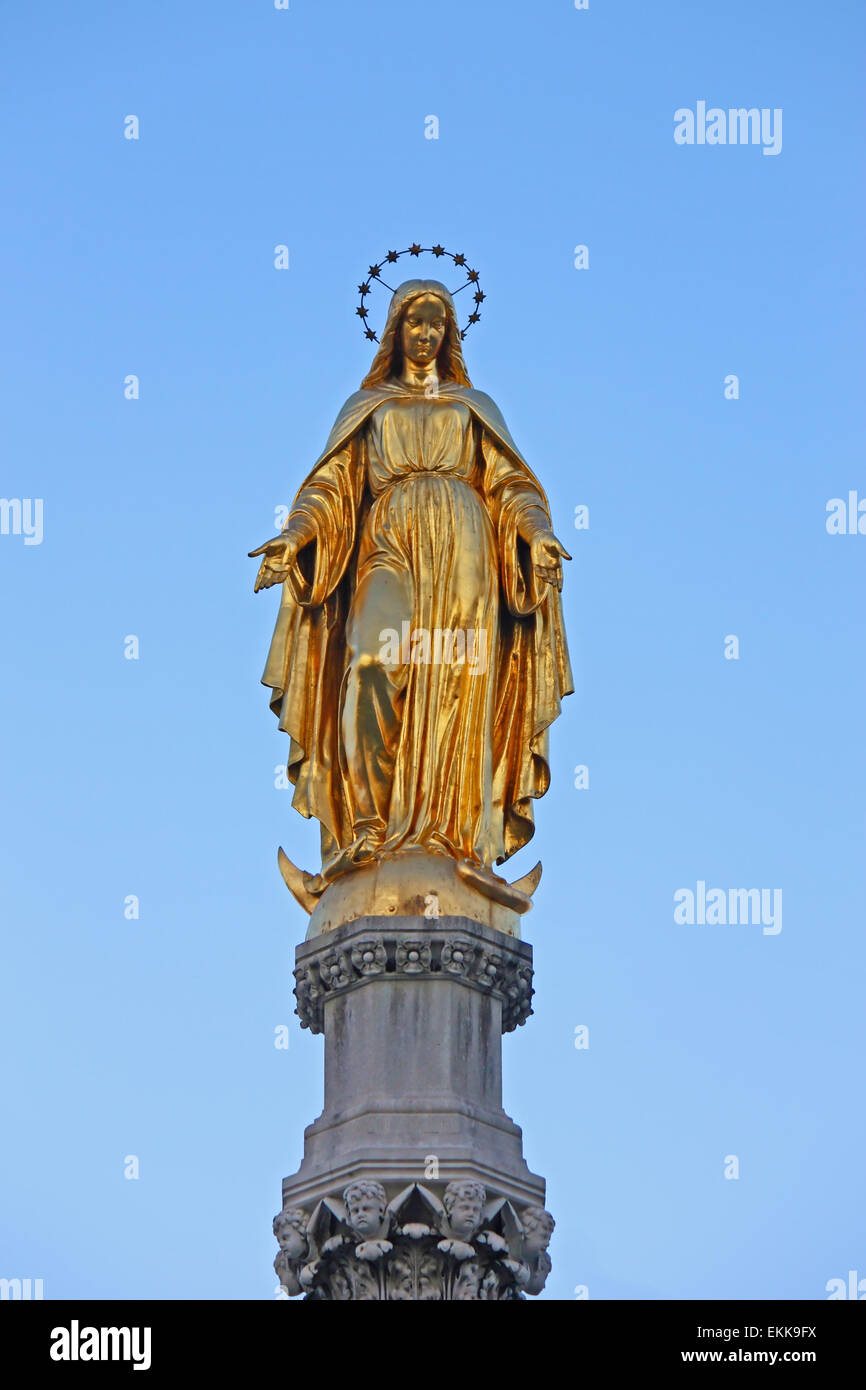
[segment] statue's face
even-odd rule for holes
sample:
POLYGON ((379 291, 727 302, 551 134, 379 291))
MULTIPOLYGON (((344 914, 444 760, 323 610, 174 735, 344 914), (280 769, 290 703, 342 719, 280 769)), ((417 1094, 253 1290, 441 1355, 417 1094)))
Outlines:
POLYGON ((295 1226, 284 1223, 280 1228, 278 1238, 280 1249, 291 1259, 298 1259, 306 1250, 306 1239, 295 1226))
POLYGON ((424 294, 410 302, 404 311, 401 323, 401 346, 405 359, 418 368, 428 366, 435 360, 444 339, 447 324, 445 306, 439 298, 432 294, 424 294))
POLYGON ((461 1193, 454 1196, 449 1219, 452 1230, 456 1233, 464 1235, 471 1235, 480 1223, 483 1208, 483 1204, 480 1199, 468 1193, 461 1193))
POLYGON ((529 1258, 533 1258, 546 1249, 552 1237, 552 1231, 547 1224, 538 1220, 532 1219, 526 1221, 524 1244, 524 1252, 529 1258))
POLYGON ((374 1196, 355 1194, 351 1198, 348 1204, 348 1213, 352 1227, 359 1233, 366 1236, 378 1230, 382 1223, 384 1215, 378 1199, 374 1196))

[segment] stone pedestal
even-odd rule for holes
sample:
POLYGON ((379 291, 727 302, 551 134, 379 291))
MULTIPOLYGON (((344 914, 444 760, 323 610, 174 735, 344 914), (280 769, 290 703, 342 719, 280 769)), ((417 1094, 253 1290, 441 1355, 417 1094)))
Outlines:
POLYGON ((523 1024, 531 1012, 533 954, 528 944, 469 917, 362 917, 304 942, 296 952, 296 999, 301 1024, 325 1037, 325 1103, 322 1115, 305 1130, 304 1158, 298 1173, 283 1180, 283 1210, 274 1225, 282 1249, 274 1267, 288 1292, 326 1299, 516 1299, 541 1288, 550 1265, 545 1250, 554 1223, 544 1209, 545 1183, 525 1165, 519 1127, 503 1112, 501 1100, 501 1034, 523 1024))

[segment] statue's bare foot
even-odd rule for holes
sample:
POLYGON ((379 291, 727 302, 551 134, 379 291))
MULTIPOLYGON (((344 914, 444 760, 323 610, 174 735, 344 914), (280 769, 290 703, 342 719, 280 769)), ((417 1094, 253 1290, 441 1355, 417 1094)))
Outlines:
POLYGON ((376 860, 379 846, 366 835, 362 835, 354 840, 352 844, 342 849, 323 866, 320 878, 325 887, 336 878, 347 872, 367 866, 376 860))
POLYGON ((325 889, 336 877, 350 870, 359 868, 372 862, 376 856, 376 847, 365 837, 361 837, 339 853, 325 865, 319 874, 312 874, 299 868, 288 857, 281 847, 278 852, 278 864, 284 881, 296 900, 311 915, 325 889))

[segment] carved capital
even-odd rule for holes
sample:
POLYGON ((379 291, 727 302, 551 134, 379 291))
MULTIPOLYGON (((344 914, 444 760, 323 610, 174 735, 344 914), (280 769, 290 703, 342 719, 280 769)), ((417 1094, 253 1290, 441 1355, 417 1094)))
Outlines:
POLYGON ((421 932, 416 926, 399 926, 388 919, 365 918, 308 941, 297 949, 295 973, 296 1012, 302 1025, 315 1033, 323 1032, 325 1002, 350 989, 375 986, 377 980, 433 978, 459 981, 464 985, 499 999, 502 1006, 502 1032, 511 1031, 523 1024, 532 1012, 532 955, 528 944, 465 918, 435 918, 435 928, 421 932))
POLYGON ((312 1214, 293 1207, 276 1216, 273 1226, 281 1247, 274 1266, 288 1295, 319 1301, 509 1301, 540 1292, 551 1267, 547 1249, 555 1224, 549 1213, 537 1206, 516 1207, 505 1197, 493 1195, 475 1180, 410 1185, 387 1200, 384 1185, 368 1180, 354 1183, 318 1203, 312 1214))

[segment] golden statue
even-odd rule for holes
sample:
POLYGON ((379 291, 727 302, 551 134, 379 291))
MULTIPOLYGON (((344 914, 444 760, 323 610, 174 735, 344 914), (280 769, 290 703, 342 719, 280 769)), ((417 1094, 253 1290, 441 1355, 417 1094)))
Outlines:
POLYGON ((302 872, 280 851, 280 870, 298 901, 317 918, 311 935, 369 911, 426 914, 460 911, 517 935, 515 915, 529 908, 541 865, 514 885, 492 872, 534 834, 532 802, 549 788, 547 733, 572 685, 561 607, 562 558, 570 558, 552 531, 546 495, 514 443, 496 404, 468 380, 452 294, 436 280, 408 280, 394 292, 380 346, 362 386, 342 407, 324 450, 298 492, 281 534, 250 553, 262 557, 255 590, 282 583, 282 600, 262 682, 272 690, 270 705, 290 739, 288 770, 296 810, 321 824, 322 866, 318 874, 302 872))

